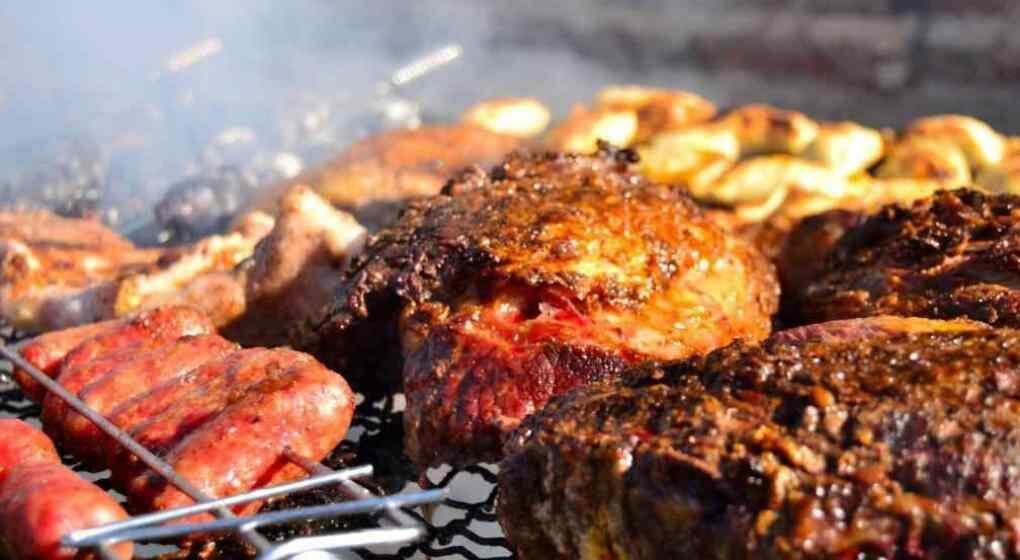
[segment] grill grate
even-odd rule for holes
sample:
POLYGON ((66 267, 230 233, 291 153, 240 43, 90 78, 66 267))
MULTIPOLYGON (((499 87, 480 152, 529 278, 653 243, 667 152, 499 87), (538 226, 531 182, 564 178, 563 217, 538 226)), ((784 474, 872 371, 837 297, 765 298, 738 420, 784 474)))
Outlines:
MULTIPOLYGON (((452 489, 451 496, 438 505, 404 508, 405 512, 425 527, 427 536, 419 541, 389 550, 356 550, 359 556, 371 560, 399 560, 419 558, 442 558, 472 560, 510 560, 513 555, 497 524, 494 509, 496 494, 496 475, 494 466, 481 465, 460 469, 443 469, 428 473, 419 480, 414 467, 403 454, 402 395, 393 395, 374 401, 364 401, 357 407, 350 435, 324 463, 328 468, 339 469, 356 464, 371 464, 375 471, 371 480, 361 483, 377 494, 390 494, 419 487, 426 489, 446 487, 452 489)), ((377 527, 383 512, 370 515, 295 522, 262 530, 262 534, 274 542, 304 536, 377 527)), ((271 503, 261 511, 268 512, 346 501, 350 498, 337 487, 322 487, 287 496, 271 503)), ((40 408, 24 397, 20 390, 5 376, 0 376, 0 417, 14 417, 27 420, 39 418, 40 408)), ((231 540, 222 540, 214 547, 200 547, 163 554, 162 559, 235 558, 244 553, 240 545, 231 540)), ((0 324, 0 338, 6 344, 13 344, 27 337, 0 324)), ((0 373, 10 373, 10 363, 0 359, 0 373)))

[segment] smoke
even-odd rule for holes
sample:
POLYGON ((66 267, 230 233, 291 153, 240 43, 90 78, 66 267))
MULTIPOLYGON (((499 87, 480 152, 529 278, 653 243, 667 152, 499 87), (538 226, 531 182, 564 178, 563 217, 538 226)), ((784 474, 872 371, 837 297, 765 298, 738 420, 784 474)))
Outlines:
POLYGON ((832 81, 699 68, 690 54, 689 41, 697 31, 719 26, 721 13, 755 3, 735 0, 637 0, 623 4, 599 0, 517 0, 513 2, 438 0, 427 2, 328 0, 182 0, 171 2, 90 1, 5 2, 0 8, 0 166, 0 194, 6 202, 24 197, 45 205, 81 200, 79 213, 95 209, 125 229, 151 218, 153 205, 172 185, 198 177, 235 176, 221 170, 235 167, 253 188, 321 162, 358 137, 394 125, 452 119, 469 104, 491 96, 529 95, 541 98, 559 115, 609 82, 631 82, 689 89, 725 105, 761 101, 800 108, 819 118, 851 118, 875 125, 897 125, 916 113, 958 110, 1005 122, 988 95, 923 87, 894 96, 867 92, 832 81), (463 55, 454 63, 379 97, 379 88, 397 68, 439 46, 459 44, 463 55))

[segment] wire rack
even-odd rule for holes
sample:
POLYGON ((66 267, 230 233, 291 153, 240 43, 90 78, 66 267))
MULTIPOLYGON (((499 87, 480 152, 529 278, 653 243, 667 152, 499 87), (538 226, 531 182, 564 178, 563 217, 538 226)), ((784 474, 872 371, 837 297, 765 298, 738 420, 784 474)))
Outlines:
MULTIPOLYGON (((169 538, 192 531, 215 529, 220 533, 232 531, 237 538, 213 538, 203 545, 165 551, 151 547, 147 556, 156 556, 164 560, 178 560, 250 557, 268 558, 288 557, 303 551, 339 547, 349 549, 357 557, 375 560, 426 558, 461 558, 467 560, 509 560, 514 557, 495 520, 496 476, 495 466, 481 465, 460 469, 439 468, 419 475, 403 452, 402 394, 359 403, 348 438, 322 463, 311 463, 298 456, 290 457, 312 475, 301 482, 265 490, 247 499, 260 499, 275 496, 254 518, 234 519, 226 508, 244 498, 235 498, 228 502, 212 501, 198 494, 196 509, 175 513, 178 517, 199 511, 218 513, 221 517, 200 527, 153 525, 175 516, 171 513, 137 517, 107 533, 85 532, 76 536, 78 544, 96 544, 113 536, 145 542, 169 538)), ((40 408, 26 399, 15 385, 0 375, 0 417, 39 419, 40 408)), ((25 337, 0 324, 0 342, 12 349, 25 337)), ((12 365, 0 355, 0 374, 9 372, 12 365)), ((96 475, 81 470, 70 457, 65 459, 77 470, 91 479, 96 475)), ((102 477, 95 482, 107 486, 102 477)))

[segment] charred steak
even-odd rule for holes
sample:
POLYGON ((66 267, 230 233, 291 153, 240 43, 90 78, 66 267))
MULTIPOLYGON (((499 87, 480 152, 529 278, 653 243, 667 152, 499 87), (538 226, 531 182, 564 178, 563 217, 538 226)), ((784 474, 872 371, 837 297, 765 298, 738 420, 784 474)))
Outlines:
POLYGON ((333 356, 361 391, 373 385, 393 388, 403 383, 407 399, 405 419, 408 454, 421 466, 445 462, 461 464, 499 458, 503 438, 525 416, 541 408, 548 398, 575 386, 615 377, 630 365, 647 359, 670 360, 706 352, 739 338, 760 339, 769 334, 769 318, 777 303, 777 284, 771 265, 751 246, 726 234, 679 192, 647 181, 635 172, 633 152, 604 149, 594 156, 517 153, 488 173, 474 167, 447 184, 444 195, 412 203, 398 222, 371 238, 342 283, 336 303, 315 335, 316 356, 333 356))
POLYGON ((523 559, 781 558, 802 559, 1016 558, 1020 553, 1020 508, 1020 330, 992 330, 971 322, 875 318, 813 326, 774 336, 757 348, 739 343, 682 364, 646 370, 642 379, 580 388, 552 400, 544 410, 524 421, 507 445, 507 455, 501 464, 499 513, 502 524, 523 559))
MULTIPOLYGON (((999 326, 1020 327, 1020 212, 1020 197, 1012 195, 990 195, 967 189, 941 192, 908 206, 888 206, 841 236, 811 279, 799 278, 784 294, 784 314, 795 322, 803 323, 887 314, 936 318, 966 317, 999 326)), ((789 262, 799 258, 791 252, 786 256, 789 262)))

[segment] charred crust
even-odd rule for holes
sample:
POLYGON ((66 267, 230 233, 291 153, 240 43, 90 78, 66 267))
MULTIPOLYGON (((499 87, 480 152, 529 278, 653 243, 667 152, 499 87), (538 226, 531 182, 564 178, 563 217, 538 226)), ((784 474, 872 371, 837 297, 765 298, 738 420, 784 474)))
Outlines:
MULTIPOLYGON (((394 313, 428 304, 448 305, 478 281, 511 281, 532 286, 554 286, 571 294, 578 301, 598 301, 610 306, 636 306, 665 285, 679 271, 693 267, 698 259, 725 252, 726 236, 686 196, 669 187, 649 183, 635 171, 636 153, 603 145, 596 155, 517 152, 487 173, 477 166, 464 170, 445 186, 441 195, 411 203, 397 222, 373 235, 347 272, 334 302, 304 342, 322 356, 351 354, 351 334, 368 322, 395 322, 394 313)), ((355 378, 363 368, 348 362, 335 364, 355 378)), ((764 260, 759 265, 766 279, 772 274, 764 260)))
POLYGON ((1001 326, 1020 327, 1020 293, 1016 290, 1020 269, 1020 197, 1009 195, 991 195, 968 189, 941 192, 908 206, 888 206, 842 236, 828 255, 823 267, 810 282, 790 294, 790 318, 800 323, 885 314, 939 318, 967 317, 1001 326))
POLYGON ((665 553, 717 558, 958 558, 1012 557, 1020 543, 1014 529, 1020 517, 1014 508, 1020 483, 1020 339, 1020 331, 987 331, 903 333, 861 340, 794 341, 773 339, 758 347, 736 344, 705 357, 648 371, 621 385, 584 387, 551 400, 544 410, 524 421, 506 444, 507 457, 501 464, 500 520, 523 558, 573 558, 595 542, 640 558, 660 557, 665 553))

